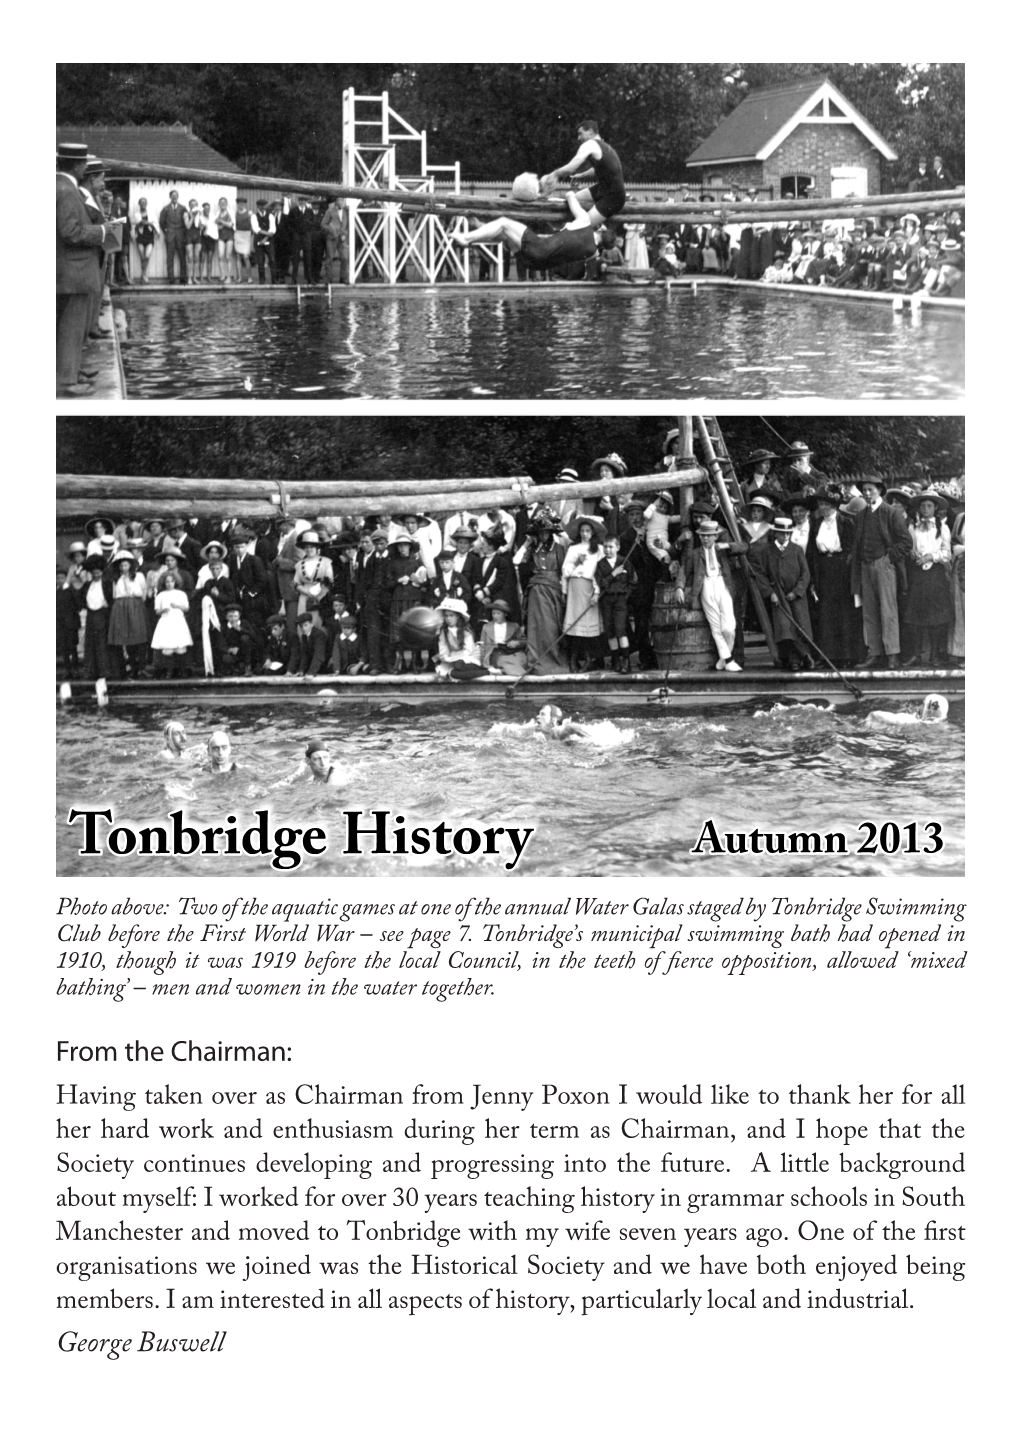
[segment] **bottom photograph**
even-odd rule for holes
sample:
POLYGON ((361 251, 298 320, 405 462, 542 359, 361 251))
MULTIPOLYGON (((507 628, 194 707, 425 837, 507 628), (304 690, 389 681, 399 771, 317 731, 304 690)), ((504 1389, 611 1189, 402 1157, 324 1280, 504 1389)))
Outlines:
POLYGON ((959 417, 66 417, 57 419, 56 855, 58 876, 235 875, 762 876, 964 873, 965 508, 964 420, 959 417))

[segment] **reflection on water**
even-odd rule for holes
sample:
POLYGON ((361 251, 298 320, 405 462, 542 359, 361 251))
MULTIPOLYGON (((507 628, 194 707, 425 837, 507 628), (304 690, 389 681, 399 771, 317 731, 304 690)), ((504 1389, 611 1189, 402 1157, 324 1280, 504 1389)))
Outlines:
POLYGON ((626 735, 612 747, 552 744, 504 729, 531 716, 521 704, 496 703, 463 709, 323 703, 315 708, 174 709, 194 743, 204 743, 213 728, 229 727, 242 773, 216 778, 156 760, 167 713, 145 708, 63 711, 57 721, 57 861, 59 874, 269 874, 265 859, 80 860, 81 827, 65 825, 69 808, 110 806, 118 822, 158 821, 181 806, 192 823, 220 824, 231 810, 247 825, 252 810, 269 807, 278 823, 327 826, 333 839, 341 836, 341 809, 401 811, 412 825, 474 821, 538 829, 513 877, 498 860, 395 860, 330 854, 301 868, 301 876, 489 873, 506 881, 519 875, 781 875, 964 874, 964 709, 954 702, 948 724, 886 733, 865 727, 866 707, 834 708, 774 705, 721 706, 686 712, 635 703, 576 712, 583 723, 610 717, 626 735), (895 855, 698 857, 688 853, 707 818, 721 831, 842 831, 855 850, 861 821, 941 821, 945 848, 938 854, 895 855), (311 734, 322 734, 350 783, 338 791, 303 782, 273 787, 295 770, 311 734))
POLYGON ((964 392, 963 321, 956 315, 927 311, 919 315, 856 303, 808 303, 776 293, 648 289, 637 291, 595 288, 565 294, 540 287, 493 292, 384 292, 345 298, 315 294, 297 303, 294 293, 223 298, 214 293, 177 298, 132 295, 126 303, 129 335, 122 348, 130 397, 264 398, 547 398, 808 397, 860 399, 962 397, 964 392))

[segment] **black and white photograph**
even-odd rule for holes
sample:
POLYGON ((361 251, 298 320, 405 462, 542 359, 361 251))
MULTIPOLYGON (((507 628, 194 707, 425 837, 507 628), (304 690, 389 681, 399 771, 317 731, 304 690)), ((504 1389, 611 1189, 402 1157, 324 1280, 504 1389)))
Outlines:
POLYGON ((964 397, 965 225, 965 66, 957 63, 839 63, 746 64, 58 64, 57 69, 57 395, 66 399, 288 401, 537 399, 561 404, 594 399, 753 399, 952 400, 964 397))
POLYGON ((959 417, 617 417, 364 418, 129 417, 58 420, 57 521, 58 873, 260 873, 274 867, 263 854, 173 857, 86 846, 86 820, 69 827, 72 810, 109 809, 114 827, 161 822, 178 809, 193 823, 245 822, 260 810, 330 826, 349 843, 347 811, 361 811, 366 834, 306 866, 312 872, 367 874, 661 875, 963 873, 965 618, 965 430, 959 417), (466 831, 464 849, 369 847, 376 810, 407 828, 437 820, 466 831), (483 847, 477 821, 511 832, 521 848, 483 847))

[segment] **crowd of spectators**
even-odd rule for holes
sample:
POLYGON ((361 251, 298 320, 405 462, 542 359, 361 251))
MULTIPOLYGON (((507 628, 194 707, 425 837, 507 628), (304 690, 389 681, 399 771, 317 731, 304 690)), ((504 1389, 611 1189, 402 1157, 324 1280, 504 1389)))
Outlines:
MULTIPOLYGON (((599 484, 626 479, 627 466, 616 452, 593 460, 590 497, 550 505, 466 510, 435 517, 417 513, 263 521, 173 517, 124 522, 94 517, 57 568, 57 654, 64 678, 369 674, 433 671, 451 677, 661 667, 650 635, 655 604, 704 614, 723 670, 745 667, 745 630, 759 630, 754 590, 770 613, 781 668, 958 664, 964 659, 965 518, 962 480, 930 485, 922 478, 892 487, 876 473, 834 483, 813 467, 811 450, 798 443, 780 453, 758 448, 727 487, 736 533, 711 484, 672 486, 680 436, 669 433, 661 462, 662 488, 653 494, 600 493, 599 484)), ((556 481, 576 484, 578 471, 566 466, 556 481)))
POLYGON ((671 223, 628 223, 625 213, 599 232, 600 259, 589 275, 605 275, 608 266, 624 264, 637 270, 651 268, 662 280, 705 273, 776 284, 808 285, 909 294, 923 291, 932 296, 965 296, 965 212, 960 206, 929 213, 912 212, 896 218, 870 216, 857 223, 834 221, 747 224, 745 220, 727 222, 722 215, 726 203, 742 202, 769 205, 756 191, 740 195, 728 193, 720 200, 709 194, 682 193, 683 203, 700 200, 718 212, 719 219, 711 224, 671 223))
POLYGON ((98 199, 106 216, 119 221, 123 229, 123 246, 111 263, 107 280, 121 286, 132 285, 129 243, 133 236, 140 265, 138 284, 146 284, 157 237, 163 237, 166 255, 166 282, 171 285, 232 284, 262 284, 342 282, 346 275, 348 225, 344 208, 327 199, 302 196, 257 200, 253 211, 242 196, 232 209, 227 198, 221 198, 216 206, 193 198, 183 204, 176 189, 157 216, 150 211, 147 197, 140 197, 130 217, 125 201, 104 188, 98 199))

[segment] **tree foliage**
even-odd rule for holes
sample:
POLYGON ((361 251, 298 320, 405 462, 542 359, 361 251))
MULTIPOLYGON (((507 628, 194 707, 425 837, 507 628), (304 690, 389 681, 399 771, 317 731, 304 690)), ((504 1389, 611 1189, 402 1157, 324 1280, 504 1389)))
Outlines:
POLYGON ((624 158, 626 174, 635 181, 674 181, 683 178, 685 158, 752 89, 826 73, 901 156, 892 182, 909 179, 919 158, 941 153, 956 178, 964 177, 964 68, 962 64, 849 64, 841 62, 764 64, 372 64, 138 64, 57 66, 57 124, 165 124, 187 121, 201 138, 250 172, 287 175, 310 180, 339 179, 342 147, 341 99, 344 88, 355 87, 359 94, 390 93, 391 105, 415 128, 428 130, 429 162, 447 165, 459 161, 465 178, 506 179, 524 169, 544 171, 567 160, 575 148, 578 121, 592 116, 624 158))
MULTIPOLYGON (((563 466, 573 466, 584 478, 594 458, 614 449, 622 455, 633 475, 651 472, 661 460, 665 432, 677 423, 674 416, 646 417, 354 417, 345 419, 277 417, 113 417, 57 419, 57 468, 58 472, 282 480, 378 479, 531 476, 537 483, 549 483, 563 466)), ((752 448, 766 446, 780 451, 779 442, 805 441, 816 451, 815 463, 824 472, 842 474, 872 470, 903 475, 921 464, 936 476, 959 474, 964 468, 964 426, 958 417, 771 417, 723 418, 723 431, 732 456, 739 463, 752 448)))

